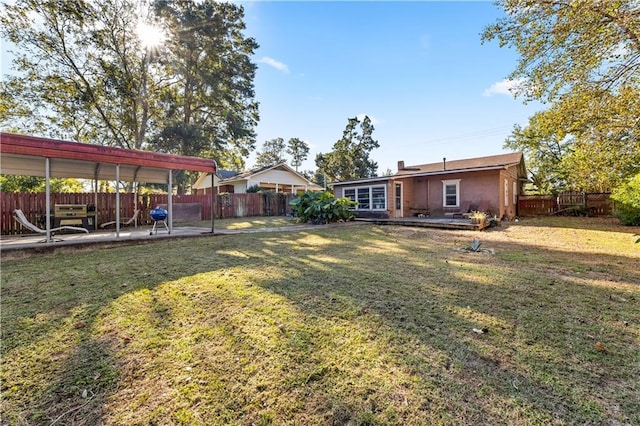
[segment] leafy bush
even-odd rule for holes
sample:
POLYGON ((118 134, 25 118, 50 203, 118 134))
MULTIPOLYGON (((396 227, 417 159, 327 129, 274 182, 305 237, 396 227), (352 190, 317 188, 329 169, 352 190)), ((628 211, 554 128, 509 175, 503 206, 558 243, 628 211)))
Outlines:
POLYGON ((615 200, 614 211, 614 215, 620 220, 621 224, 625 225, 640 226, 640 173, 614 190, 611 195, 611 199, 615 200))
POLYGON ((473 211, 469 217, 471 219, 472 223, 483 224, 488 221, 488 216, 486 213, 479 211, 473 211))
POLYGON ((294 212, 300 222, 318 224, 324 224, 332 222, 353 220, 354 216, 349 209, 357 204, 347 198, 335 198, 333 194, 329 192, 306 192, 290 202, 294 212))
POLYGON ((256 193, 261 192, 262 188, 257 184, 251 186, 246 189, 246 193, 256 193))

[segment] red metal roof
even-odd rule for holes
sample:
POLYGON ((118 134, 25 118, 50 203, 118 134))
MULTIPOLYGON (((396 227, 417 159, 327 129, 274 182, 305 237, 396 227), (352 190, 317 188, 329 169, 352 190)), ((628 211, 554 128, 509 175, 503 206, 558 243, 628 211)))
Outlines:
POLYGON ((183 156, 139 150, 133 150, 30 136, 0 132, 0 152, 2 156, 0 172, 4 174, 19 174, 37 176, 44 176, 44 158, 49 158, 51 163, 51 177, 94 178, 108 180, 115 180, 115 166, 120 165, 120 180, 147 182, 166 182, 167 170, 182 170, 215 173, 217 169, 216 162, 211 159, 183 156))

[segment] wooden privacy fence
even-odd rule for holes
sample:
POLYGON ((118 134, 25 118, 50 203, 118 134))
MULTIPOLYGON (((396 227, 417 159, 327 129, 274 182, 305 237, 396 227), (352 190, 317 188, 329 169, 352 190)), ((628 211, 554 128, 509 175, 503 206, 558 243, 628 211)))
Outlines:
MULTIPOLYGON (((264 216, 283 216, 291 213, 289 202, 295 198, 295 194, 271 193, 252 193, 250 194, 225 194, 216 196, 215 213, 215 219, 239 217, 264 216)), ((44 193, 4 193, 0 194, 0 231, 2 235, 11 235, 31 232, 25 230, 13 219, 12 214, 15 209, 22 209, 29 221, 44 228, 44 222, 43 218, 46 212, 46 198, 44 193)), ((98 224, 116 220, 116 193, 98 193, 96 203, 96 195, 92 193, 51 193, 51 213, 53 215, 54 204, 76 204, 87 205, 89 211, 95 211, 98 224)), ((157 206, 167 205, 168 198, 166 194, 139 195, 131 194, 120 194, 120 212, 121 218, 128 218, 132 216, 136 207, 141 211, 138 217, 138 223, 143 225, 152 223, 148 213, 157 206)), ((211 220, 211 194, 201 195, 174 195, 171 201, 175 204, 200 204, 201 220, 211 220)))
POLYGON ((539 215, 551 215, 570 208, 581 208, 588 214, 598 216, 609 216, 612 214, 613 204, 609 193, 582 193, 573 192, 556 195, 522 195, 518 197, 518 215, 522 216, 539 215))

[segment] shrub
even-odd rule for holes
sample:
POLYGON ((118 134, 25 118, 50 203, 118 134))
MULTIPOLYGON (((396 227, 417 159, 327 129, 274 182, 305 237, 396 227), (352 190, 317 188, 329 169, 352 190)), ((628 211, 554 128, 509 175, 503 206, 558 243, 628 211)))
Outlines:
POLYGON ((306 192, 290 202, 294 212, 300 222, 318 224, 324 224, 332 222, 352 220, 354 216, 349 209, 357 204, 347 198, 335 198, 333 194, 329 192, 306 192))
POLYGON ((614 209, 614 215, 620 220, 621 224, 625 225, 640 226, 640 173, 614 190, 611 195, 611 199, 615 200, 614 209))
POLYGON ((246 193, 257 193, 262 191, 262 188, 257 184, 251 186, 246 189, 246 193))
POLYGON ((471 219, 472 223, 483 224, 488 221, 488 216, 486 213, 479 211, 473 211, 469 217, 471 219))

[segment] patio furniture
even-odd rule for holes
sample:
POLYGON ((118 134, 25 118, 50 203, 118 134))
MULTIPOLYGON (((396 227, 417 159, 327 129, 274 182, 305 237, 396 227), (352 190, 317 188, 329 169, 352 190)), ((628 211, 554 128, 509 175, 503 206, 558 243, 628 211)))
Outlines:
MULTIPOLYGON (((18 222, 24 227, 30 230, 39 234, 46 234, 46 229, 42 229, 30 222, 26 217, 24 213, 21 209, 15 209, 13 218, 18 222)), ((72 226, 66 226, 66 225, 50 229, 51 235, 55 232, 65 230, 75 231, 89 233, 88 229, 72 226)), ((63 240, 58 239, 59 242, 63 240)))
MULTIPOLYGON (((140 209, 135 209, 134 214, 131 218, 120 219, 120 224, 124 226, 127 226, 135 222, 140 212, 140 209)), ((99 226, 102 228, 104 228, 108 226, 116 224, 117 221, 110 221, 104 223, 99 226)))

